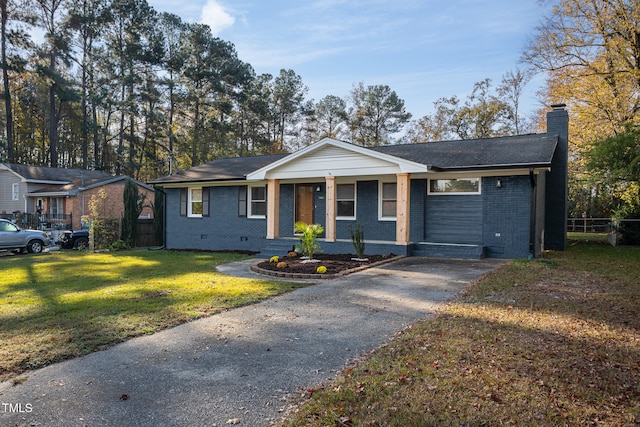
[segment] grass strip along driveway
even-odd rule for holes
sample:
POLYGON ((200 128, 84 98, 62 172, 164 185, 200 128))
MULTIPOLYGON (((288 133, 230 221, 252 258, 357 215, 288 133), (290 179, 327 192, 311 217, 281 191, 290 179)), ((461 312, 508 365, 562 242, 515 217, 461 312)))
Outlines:
POLYGON ((495 426, 499 425, 580 426, 640 426, 640 250, 574 242, 568 252, 548 254, 553 263, 515 261, 487 275, 457 300, 446 305, 436 317, 416 324, 358 364, 347 369, 331 384, 305 391, 308 399, 284 424, 288 426, 370 426, 495 426))
POLYGON ((156 251, 141 250, 112 253, 86 253, 74 251, 55 252, 36 256, 10 256, 0 258, 0 375, 0 382, 9 379, 31 369, 105 348, 132 337, 154 332, 227 309, 256 302, 304 285, 272 281, 235 278, 220 274, 215 269, 216 265, 248 258, 244 255, 215 253, 156 251))

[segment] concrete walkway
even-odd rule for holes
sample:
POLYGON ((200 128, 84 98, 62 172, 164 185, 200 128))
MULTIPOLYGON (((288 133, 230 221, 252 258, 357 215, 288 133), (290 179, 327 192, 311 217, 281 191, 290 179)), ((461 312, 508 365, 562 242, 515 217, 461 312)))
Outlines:
MULTIPOLYGON (((245 426, 267 426, 279 419, 289 403, 314 384, 331 379, 346 364, 391 338, 394 333, 415 320, 431 315, 439 303, 451 298, 466 284, 502 264, 501 260, 465 261, 407 258, 338 279, 329 280, 253 305, 232 310, 148 336, 134 339, 107 350, 57 364, 29 373, 25 382, 14 386, 12 382, 0 383, 0 426, 222 426, 234 424, 245 426)), ((258 277, 249 271, 247 261, 220 267, 227 274, 258 277)))

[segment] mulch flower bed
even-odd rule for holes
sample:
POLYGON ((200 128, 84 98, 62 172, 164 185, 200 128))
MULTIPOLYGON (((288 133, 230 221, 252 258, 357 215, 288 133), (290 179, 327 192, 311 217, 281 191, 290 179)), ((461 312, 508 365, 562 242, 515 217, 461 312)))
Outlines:
POLYGON ((317 254, 312 257, 320 262, 303 262, 305 260, 298 256, 278 256, 278 262, 271 262, 267 260, 260 262, 254 266, 253 270, 261 273, 270 274, 286 277, 295 277, 299 275, 313 277, 331 277, 342 274, 351 270, 365 268, 398 258, 394 255, 365 255, 366 261, 352 260, 358 256, 351 254, 317 254), (327 269, 325 273, 319 274, 317 270, 319 266, 323 266, 327 269), (282 263, 286 264, 284 268, 282 263))

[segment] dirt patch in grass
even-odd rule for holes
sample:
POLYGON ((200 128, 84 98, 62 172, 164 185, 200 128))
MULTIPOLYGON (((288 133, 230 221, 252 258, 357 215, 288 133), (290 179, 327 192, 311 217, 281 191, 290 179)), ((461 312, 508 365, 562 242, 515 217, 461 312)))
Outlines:
POLYGON ((318 254, 314 256, 314 261, 309 262, 309 260, 297 256, 279 256, 277 262, 271 262, 267 260, 259 263, 255 266, 261 269, 281 273, 288 273, 308 275, 312 275, 317 274, 318 267, 323 266, 327 269, 324 274, 329 275, 333 275, 343 273, 350 270, 375 265, 382 261, 393 259, 396 255, 368 255, 360 261, 355 254, 318 254))
POLYGON ((436 318, 417 323, 399 333, 396 338, 348 368, 333 382, 300 391, 304 402, 282 424, 288 426, 354 425, 471 426, 522 425, 566 426, 640 426, 640 260, 640 250, 580 244, 563 253, 549 254, 556 264, 515 261, 488 275, 468 289, 459 299, 444 306, 436 318))

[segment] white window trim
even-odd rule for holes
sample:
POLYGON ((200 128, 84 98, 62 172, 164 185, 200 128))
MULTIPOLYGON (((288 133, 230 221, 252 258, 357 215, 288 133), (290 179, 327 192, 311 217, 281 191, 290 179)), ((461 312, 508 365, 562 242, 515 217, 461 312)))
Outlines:
POLYGON ((341 182, 336 184, 336 201, 335 199, 336 207, 336 220, 350 220, 352 221, 357 219, 357 182, 341 182), (353 185, 354 189, 354 194, 353 198, 354 206, 354 212, 353 216, 337 216, 337 212, 338 210, 337 206, 338 202, 338 198, 337 193, 338 195, 337 186, 340 185, 353 185))
POLYGON ((264 202, 266 207, 267 199, 267 190, 266 185, 248 185, 247 204, 247 218, 254 219, 265 219, 267 215, 257 215, 253 214, 252 209, 252 204, 253 200, 252 195, 252 189, 256 187, 261 187, 265 188, 265 197, 264 202))
POLYGON ((198 218, 202 218, 202 214, 193 214, 192 211, 193 204, 191 203, 193 202, 192 198, 192 194, 194 190, 200 190, 201 192, 201 200, 200 200, 202 203, 202 187, 190 187, 188 188, 187 205, 187 217, 198 218))
POLYGON ((482 177, 473 177, 471 178, 439 178, 429 179, 427 183, 427 194, 429 195, 440 196, 444 195, 463 196, 478 195, 482 194, 482 177), (478 179, 478 191, 472 192, 432 192, 430 182, 433 180, 449 180, 451 179, 478 179))
POLYGON ((18 201, 19 199, 19 183, 13 183, 12 186, 12 200, 14 201, 18 201))
POLYGON ((396 221, 397 216, 389 217, 383 217, 382 213, 383 195, 383 184, 396 184, 396 216, 397 214, 397 181, 378 181, 378 221, 396 221))

